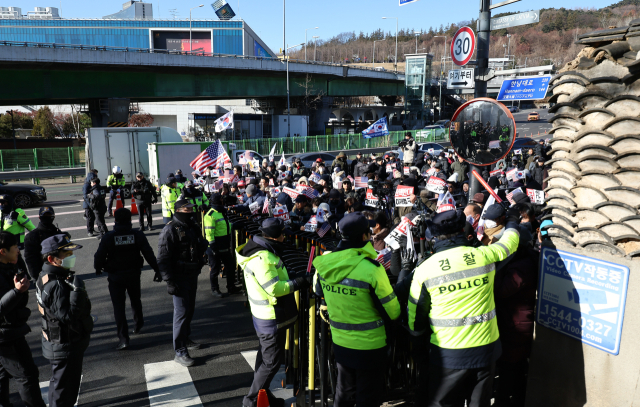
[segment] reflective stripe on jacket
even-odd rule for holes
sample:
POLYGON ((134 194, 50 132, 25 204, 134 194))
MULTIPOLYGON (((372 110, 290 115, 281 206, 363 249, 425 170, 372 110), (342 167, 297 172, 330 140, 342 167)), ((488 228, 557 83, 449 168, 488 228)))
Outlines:
POLYGON ((219 212, 214 209, 210 209, 206 214, 204 218, 204 225, 206 238, 209 243, 214 242, 216 237, 225 236, 229 234, 229 227, 228 223, 221 212, 219 212))
POLYGON ((408 307, 408 315, 409 329, 413 335, 420 335, 427 330, 427 321, 431 328, 431 344, 445 349, 465 349, 491 344, 499 338, 494 299, 494 290, 495 262, 504 260, 518 248, 519 232, 515 229, 511 228, 506 230, 502 238, 494 244, 477 248, 462 246, 435 253, 415 270, 411 285, 408 307))
POLYGON ((112 187, 117 186, 121 186, 121 187, 125 186, 125 180, 124 176, 118 178, 113 174, 109 175, 109 176, 107 180, 107 186, 112 187))
POLYGON ((243 271, 248 296, 256 330, 260 331, 281 329, 293 323, 298 318, 293 297, 294 288, 293 283, 289 278, 286 268, 278 256, 266 250, 260 250, 247 257, 240 254, 246 244, 236 248, 236 255, 239 265, 243 271))
POLYGON ((31 231, 35 229, 36 227, 26 215, 22 209, 16 208, 6 216, 0 215, 0 222, 1 230, 17 236, 19 235, 19 244, 21 250, 23 247, 25 236, 25 229, 31 231))
POLYGON ((375 259, 378 255, 369 241, 363 248, 348 249, 324 254, 316 258, 313 263, 316 269, 314 284, 316 294, 324 296, 327 306, 334 343, 345 348, 361 350, 373 350, 386 346, 386 335, 382 311, 393 321, 400 316, 400 306, 384 269, 375 259))
POLYGON ((162 217, 172 217, 174 210, 175 203, 180 195, 178 188, 169 188, 166 184, 161 187, 162 207, 162 217))

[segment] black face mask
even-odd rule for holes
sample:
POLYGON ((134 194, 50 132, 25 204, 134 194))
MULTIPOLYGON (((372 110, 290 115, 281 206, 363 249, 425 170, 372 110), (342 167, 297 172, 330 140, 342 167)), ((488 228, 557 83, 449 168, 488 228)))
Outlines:
POLYGON ((193 222, 194 213, 192 212, 175 212, 174 217, 179 221, 186 224, 192 224, 193 222))
POLYGON ((55 218, 53 217, 41 217, 39 222, 46 226, 52 226, 55 218))

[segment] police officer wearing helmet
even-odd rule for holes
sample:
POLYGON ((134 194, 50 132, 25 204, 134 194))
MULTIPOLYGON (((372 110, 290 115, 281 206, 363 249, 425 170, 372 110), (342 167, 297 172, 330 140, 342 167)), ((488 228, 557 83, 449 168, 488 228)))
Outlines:
POLYGON ((222 196, 218 193, 214 193, 211 198, 212 208, 204 215, 204 226, 206 238, 209 243, 209 247, 207 252, 210 270, 210 280, 212 293, 216 297, 225 297, 226 295, 236 293, 240 291, 234 285, 235 256, 231 250, 231 228, 227 216, 227 211, 222 202, 222 196), (228 294, 221 294, 219 287, 218 277, 222 270, 223 266, 227 278, 226 286, 228 294))
POLYGON ((55 217, 55 213, 53 208, 48 206, 40 207, 39 214, 40 221, 37 227, 25 237, 25 246, 24 257, 32 280, 34 283, 42 269, 44 263, 42 259, 41 250, 41 244, 45 239, 58 234, 64 234, 54 223, 55 217))
POLYGON ((143 173, 139 172, 136 175, 136 182, 133 183, 132 188, 132 195, 136 200, 139 216, 139 225, 140 231, 145 231, 144 220, 145 213, 147 218, 147 230, 152 230, 152 204, 156 204, 158 199, 156 189, 145 177, 143 173))
POLYGON ((142 231, 132 229, 130 209, 121 208, 115 211, 115 228, 104 236, 94 256, 94 268, 98 277, 105 270, 108 274, 108 283, 109 291, 114 310, 114 315, 119 343, 115 349, 120 350, 127 349, 129 345, 129 336, 127 320, 125 310, 126 296, 128 292, 135 324, 133 334, 138 334, 144 325, 141 298, 140 276, 144 258, 154 271, 158 272, 158 267, 154 253, 146 237, 142 231))
MULTIPOLYGON (((19 239, 19 248, 20 250, 24 249, 25 229, 31 231, 35 229, 34 225, 22 209, 15 207, 13 197, 7 194, 2 194, 0 197, 0 231, 4 231, 16 235, 19 239)), ((27 267, 22 255, 19 255, 17 266, 21 272, 28 272, 27 267)), ((33 276, 34 280, 37 276, 33 276)))
POLYGON ((280 257, 284 249, 284 220, 277 218, 268 218, 262 222, 260 229, 262 236, 254 236, 245 244, 236 249, 236 255, 239 265, 243 272, 254 325, 260 344, 260 348, 257 355, 254 379, 248 394, 243 398, 243 407, 256 407, 258 394, 261 389, 266 389, 270 407, 284 407, 284 400, 275 397, 269 390, 270 384, 284 360, 286 335, 286 331, 297 319, 297 307, 293 293, 310 287, 306 277, 298 277, 291 279, 280 257))
MULTIPOLYGON (((500 240, 492 245, 483 247, 472 247, 464 232, 466 218, 462 210, 453 210, 436 214, 428 224, 431 235, 435 237, 434 254, 415 269, 412 277, 408 302, 408 328, 414 337, 430 332, 429 380, 427 405, 431 407, 462 405, 466 402, 469 407, 489 406, 491 397, 495 363, 501 353, 494 298, 495 262, 504 260, 517 249, 519 241, 518 223, 519 213, 517 209, 512 208, 507 211, 507 227, 500 240)), ((403 258, 402 269, 408 272, 414 268, 411 259, 403 258)))
POLYGON ((107 182, 107 186, 110 191, 110 196, 108 206, 108 215, 109 217, 113 216, 112 209, 114 198, 115 200, 119 192, 123 206, 125 206, 125 200, 123 187, 125 186, 125 179, 119 166, 114 166, 112 170, 112 174, 108 176, 107 182))
POLYGON ((180 195, 180 192, 176 178, 170 174, 165 184, 161 188, 162 209, 163 223, 166 224, 172 220, 174 212, 174 206, 180 195))
POLYGON ((18 237, 6 232, 0 232, 0 406, 11 406, 9 383, 9 379, 13 378, 18 386, 19 394, 25 405, 30 406, 44 407, 45 403, 42 398, 39 385, 39 371, 33 360, 32 353, 24 336, 31 331, 27 323, 31 310, 28 305, 29 296, 27 291, 31 285, 27 276, 19 272, 16 265, 19 254, 18 245, 18 237))
MULTIPOLYGON (((316 295, 324 299, 333 338, 333 348, 338 370, 337 386, 334 405, 338 407, 349 406, 380 406, 384 384, 384 373, 386 368, 387 342, 385 324, 400 317, 400 306, 383 266, 376 260, 377 254, 371 243, 370 223, 360 211, 345 215, 338 225, 342 238, 335 252, 326 253, 316 258, 313 263, 315 267, 314 286, 316 295)), ((323 303, 321 309, 326 309, 323 303)))
POLYGON ((187 179, 183 174, 181 169, 177 169, 175 173, 175 177, 177 182, 180 184, 184 185, 186 183, 187 179))
POLYGON ((188 350, 200 349, 200 344, 193 342, 190 338, 191 330, 190 325, 194 314, 198 277, 206 260, 205 255, 208 245, 195 221, 194 205, 186 200, 179 200, 175 202, 173 220, 166 224, 159 237, 157 261, 162 280, 166 282, 168 293, 173 296, 174 311, 173 318, 173 341, 175 354, 174 361, 186 367, 191 366, 196 362, 190 357, 188 350))
POLYGON ((42 355, 51 362, 51 378, 48 391, 48 407, 62 407, 73 406, 77 399, 80 386, 84 353, 88 346, 93 328, 93 320, 91 316, 91 303, 87 294, 84 283, 71 269, 75 266, 76 258, 74 251, 83 247, 70 241, 67 235, 61 234, 45 239, 42 243, 42 253, 45 263, 36 283, 36 296, 39 310, 42 315, 42 355))
POLYGON ((204 193, 202 189, 196 186, 193 181, 187 180, 185 186, 179 199, 186 199, 191 203, 195 205, 195 211, 199 213, 205 211, 209 206, 209 200, 204 193))

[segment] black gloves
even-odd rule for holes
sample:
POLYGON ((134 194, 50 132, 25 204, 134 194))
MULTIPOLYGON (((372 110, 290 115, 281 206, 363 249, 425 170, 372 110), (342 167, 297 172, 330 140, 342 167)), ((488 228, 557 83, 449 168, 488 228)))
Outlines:
POLYGON ((155 271, 155 272, 153 280, 155 282, 161 282, 162 280, 162 279, 161 275, 159 271, 155 271))
POLYGON ((81 279, 76 275, 74 275, 72 279, 71 276, 64 281, 71 287, 74 292, 85 291, 86 291, 84 281, 81 279))
POLYGON ((311 276, 306 276, 304 277, 298 277, 293 280, 292 280, 294 288, 294 291, 302 290, 306 289, 310 286, 311 282, 311 276))
POLYGON ((415 257, 415 251, 409 248, 403 248, 401 252, 401 270, 410 271, 414 270, 416 262, 415 257))
POLYGON ((103 270, 101 269, 97 270, 96 271, 96 276, 98 276, 98 277, 102 275, 103 274, 103 270))
POLYGON ((169 280, 167 282, 167 291, 169 295, 177 295, 179 290, 178 289, 178 288, 173 281, 169 280))
POLYGON ((157 199, 153 199, 151 202, 153 204, 155 204, 159 201, 157 199))
POLYGON ((506 223, 515 222, 517 225, 520 221, 520 209, 518 205, 509 208, 506 212, 506 223))

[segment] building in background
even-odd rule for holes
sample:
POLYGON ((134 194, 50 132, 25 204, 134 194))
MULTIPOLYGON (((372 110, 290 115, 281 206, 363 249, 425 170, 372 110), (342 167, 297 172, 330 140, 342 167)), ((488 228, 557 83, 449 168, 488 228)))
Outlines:
POLYGON ((155 49, 154 50, 193 51, 210 53, 264 57, 275 57, 276 55, 243 20, 191 20, 191 29, 189 19, 158 20, 153 18, 152 3, 129 1, 123 5, 123 10, 100 19, 60 18, 57 7, 36 7, 35 11, 22 15, 22 10, 17 7, 0 7, 0 40, 7 41, 106 46, 155 49), (188 44, 191 30, 192 45, 188 44))

